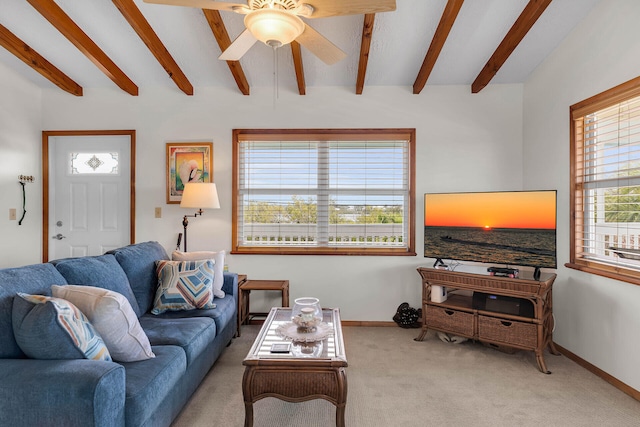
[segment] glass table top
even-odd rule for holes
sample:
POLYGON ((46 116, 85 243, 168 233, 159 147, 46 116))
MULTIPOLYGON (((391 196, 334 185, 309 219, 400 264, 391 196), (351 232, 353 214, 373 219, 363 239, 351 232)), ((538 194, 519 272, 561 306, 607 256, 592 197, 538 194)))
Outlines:
POLYGON ((323 309, 323 322, 328 326, 329 332, 327 337, 319 341, 311 342, 294 342, 290 339, 283 338, 276 330, 280 327, 288 327, 291 323, 291 316, 292 310, 288 308, 277 308, 272 308, 244 362, 245 364, 260 360, 340 360, 346 363, 346 359, 342 335, 341 322, 338 309, 323 309), (289 351, 281 353, 272 352, 272 344, 289 344, 289 351))

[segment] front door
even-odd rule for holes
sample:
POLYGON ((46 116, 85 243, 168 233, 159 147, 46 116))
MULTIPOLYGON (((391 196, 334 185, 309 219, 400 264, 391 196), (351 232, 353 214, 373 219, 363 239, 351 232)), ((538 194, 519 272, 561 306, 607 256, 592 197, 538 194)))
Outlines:
POLYGON ((48 185, 48 195, 45 199, 45 210, 48 214, 43 252, 45 260, 92 255, 100 255, 109 250, 133 243, 133 207, 134 181, 133 165, 135 141, 132 134, 112 134, 106 131, 92 134, 87 132, 59 134, 53 131, 46 135, 49 162, 48 185))

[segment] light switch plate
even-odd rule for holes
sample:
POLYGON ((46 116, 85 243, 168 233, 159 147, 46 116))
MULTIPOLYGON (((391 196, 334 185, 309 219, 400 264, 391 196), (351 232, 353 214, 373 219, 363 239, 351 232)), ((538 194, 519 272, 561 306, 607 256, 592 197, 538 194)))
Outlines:
POLYGON ((162 208, 160 207, 156 207, 155 210, 155 218, 161 218, 162 216, 162 208))

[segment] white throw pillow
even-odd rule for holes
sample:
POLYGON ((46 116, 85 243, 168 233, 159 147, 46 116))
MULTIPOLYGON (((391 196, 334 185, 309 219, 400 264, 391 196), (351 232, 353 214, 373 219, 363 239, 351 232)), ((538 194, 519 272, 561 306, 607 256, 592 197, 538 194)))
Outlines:
POLYGON ((52 296, 69 301, 80 309, 87 317, 102 338, 113 360, 121 362, 128 362, 144 360, 155 357, 148 338, 142 328, 136 315, 126 297, 116 292, 101 288, 88 286, 70 285, 59 286, 52 285, 52 296))
POLYGON ((223 250, 217 252, 207 251, 181 252, 175 250, 172 254, 172 261, 194 261, 212 259, 214 263, 214 275, 213 292, 215 297, 224 299, 225 293, 222 289, 224 279, 223 275, 224 269, 225 251, 223 250))

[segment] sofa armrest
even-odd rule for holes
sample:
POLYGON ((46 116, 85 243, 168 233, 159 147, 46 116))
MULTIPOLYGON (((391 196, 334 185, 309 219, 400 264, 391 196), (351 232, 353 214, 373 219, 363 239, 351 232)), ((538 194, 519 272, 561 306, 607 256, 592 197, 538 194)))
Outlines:
POLYGON ((83 359, 68 360, 0 359, 0 425, 29 427, 46 425, 83 426, 124 426, 125 412, 125 371, 123 366, 112 362, 96 361, 83 359))
POLYGON ((238 290, 238 277, 237 273, 228 272, 224 272, 224 281, 222 289, 226 294, 234 295, 237 300, 238 290))

